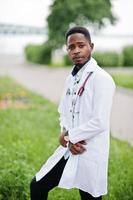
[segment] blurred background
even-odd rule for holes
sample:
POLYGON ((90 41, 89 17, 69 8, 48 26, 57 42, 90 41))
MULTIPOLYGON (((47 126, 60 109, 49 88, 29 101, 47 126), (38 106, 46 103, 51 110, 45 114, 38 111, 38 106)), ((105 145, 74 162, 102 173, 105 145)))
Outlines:
MULTIPOLYGON (((4 54, 23 55, 23 51, 25 46, 29 43, 37 44, 41 44, 47 40, 49 31, 48 29, 51 28, 50 19, 49 14, 50 16, 52 11, 54 16, 54 10, 49 7, 53 4, 53 0, 39 0, 41 1, 33 0, 24 1, 20 0, 0 0, 0 54, 4 54), (46 20, 49 19, 49 21, 46 20)), ((108 5, 103 5, 103 8, 101 9, 100 5, 93 5, 97 9, 90 8, 93 12, 93 15, 96 15, 97 12, 103 12, 102 14, 96 18, 91 15, 86 17, 88 20, 90 16, 91 22, 88 26, 92 35, 92 38, 95 44, 95 50, 102 50, 117 51, 117 52, 121 51, 124 46, 133 44, 133 30, 132 26, 133 12, 132 13, 133 4, 132 0, 110 0, 111 8, 105 8, 108 5), (105 17, 104 21, 105 26, 98 30, 94 29, 94 25, 97 21, 105 17), (113 26, 109 21, 113 21, 110 16, 112 11, 112 14, 116 19, 113 26), (108 13, 103 13, 107 9, 108 13), (92 19, 93 17, 94 21, 92 19)), ((83 21, 82 10, 79 10, 81 16, 79 20, 79 24, 83 21)), ((67 12, 64 12, 64 17, 68 18, 69 17, 67 12)), ((57 19, 60 26, 62 26, 61 19, 57 19)), ((69 25, 73 23, 68 19, 69 25)), ((73 12, 76 11, 76 5, 74 9, 73 7, 73 12)), ((64 30, 68 29, 68 23, 65 29, 64 30)), ((88 5, 88 13, 90 12, 88 5)), ((62 7, 63 9, 63 2, 62 7)), ((87 23, 84 24, 87 25, 87 23)))

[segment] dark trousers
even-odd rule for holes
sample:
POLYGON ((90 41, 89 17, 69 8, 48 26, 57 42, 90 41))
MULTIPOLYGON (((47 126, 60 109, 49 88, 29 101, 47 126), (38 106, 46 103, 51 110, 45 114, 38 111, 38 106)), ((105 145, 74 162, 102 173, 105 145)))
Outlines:
MULTIPOLYGON (((31 200, 47 200, 48 198, 48 192, 57 186, 60 180, 61 176, 63 172, 64 167, 65 167, 67 160, 64 159, 64 156, 52 169, 49 173, 44 176, 40 181, 36 181, 36 178, 34 177, 31 182, 30 187, 30 194, 31 200)), ((95 198, 93 197, 88 193, 81 190, 79 190, 80 196, 81 196, 81 200, 102 200, 102 197, 95 198)))

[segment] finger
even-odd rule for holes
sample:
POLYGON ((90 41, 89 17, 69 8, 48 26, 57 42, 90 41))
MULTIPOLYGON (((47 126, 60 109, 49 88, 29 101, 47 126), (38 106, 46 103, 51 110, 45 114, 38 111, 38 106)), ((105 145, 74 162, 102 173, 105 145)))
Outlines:
POLYGON ((75 144, 73 147, 75 151, 79 154, 83 153, 85 150, 85 149, 81 144, 77 145, 79 144, 75 144))
POLYGON ((65 146, 63 147, 67 147, 67 144, 65 143, 61 145, 65 146))
POLYGON ((78 152, 73 149, 70 149, 70 152, 74 155, 80 154, 78 152))
POLYGON ((74 155, 78 155, 81 154, 86 150, 81 149, 77 151, 76 152, 73 148, 72 150, 69 151, 74 155))
POLYGON ((81 143, 77 143, 76 146, 77 148, 85 151, 86 149, 81 143))
POLYGON ((75 155, 78 154, 79 154, 79 149, 78 151, 75 147, 75 145, 72 145, 70 149, 71 153, 75 155))

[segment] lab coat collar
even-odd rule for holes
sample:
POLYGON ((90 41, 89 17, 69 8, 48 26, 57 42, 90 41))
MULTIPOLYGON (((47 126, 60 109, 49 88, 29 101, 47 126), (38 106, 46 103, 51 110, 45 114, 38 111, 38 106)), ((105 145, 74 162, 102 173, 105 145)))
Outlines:
MULTIPOLYGON (((91 57, 90 60, 80 69, 84 68, 84 72, 89 73, 90 72, 94 72, 97 66, 97 63, 95 59, 91 57)), ((74 76, 74 73, 73 75, 75 68, 74 70, 75 66, 74 66, 72 70, 71 75, 74 76)), ((80 70, 76 73, 76 74, 80 73, 80 70)))
POLYGON ((94 72, 97 67, 97 63, 95 59, 91 57, 89 61, 85 64, 85 72, 89 73, 90 72, 94 72))
POLYGON ((80 78, 81 76, 80 82, 78 86, 77 92, 78 91, 82 88, 82 87, 86 79, 88 80, 88 78, 86 77, 88 77, 96 70, 98 66, 97 63, 94 58, 91 57, 89 61, 81 68, 77 74, 78 75, 79 73, 80 78))

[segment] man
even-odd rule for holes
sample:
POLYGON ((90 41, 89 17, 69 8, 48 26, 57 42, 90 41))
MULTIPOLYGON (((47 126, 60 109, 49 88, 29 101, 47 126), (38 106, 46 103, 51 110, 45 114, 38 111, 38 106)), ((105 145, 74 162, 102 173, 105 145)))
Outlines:
POLYGON ((109 74, 99 67, 96 62, 91 56, 94 44, 91 42, 91 38, 88 30, 83 27, 73 27, 66 34, 66 42, 68 54, 70 58, 74 63, 74 67, 71 74, 67 78, 65 85, 64 92, 59 107, 61 131, 59 140, 61 144, 54 153, 43 166, 31 183, 31 200, 46 200, 48 196, 48 192, 56 186, 69 189, 72 188, 78 188, 82 200, 101 200, 103 195, 107 194, 107 176, 108 166, 109 144, 109 124, 110 114, 115 87, 114 82, 109 74))

